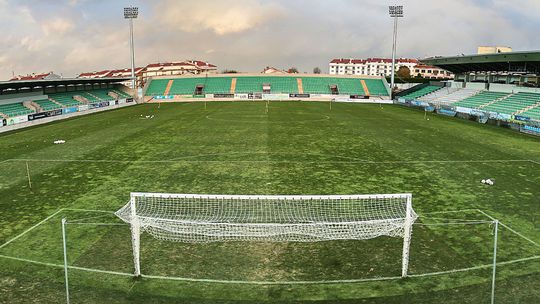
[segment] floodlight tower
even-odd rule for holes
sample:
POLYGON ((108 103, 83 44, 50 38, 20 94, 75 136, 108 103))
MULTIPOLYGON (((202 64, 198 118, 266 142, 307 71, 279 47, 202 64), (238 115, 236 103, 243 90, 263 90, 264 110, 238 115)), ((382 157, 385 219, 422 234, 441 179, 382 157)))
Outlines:
POLYGON ((124 18, 129 20, 130 30, 130 40, 131 62, 131 73, 132 89, 134 90, 136 89, 135 68, 134 46, 133 29, 133 19, 136 19, 138 16, 138 7, 134 7, 130 6, 131 7, 125 7, 124 10, 124 18))
POLYGON ((392 92, 394 90, 395 80, 395 68, 396 52, 397 34, 397 30, 398 18, 404 17, 403 16, 403 6, 389 6, 389 11, 390 17, 394 18, 394 29, 393 36, 392 57, 392 61, 391 82, 391 88, 392 92))

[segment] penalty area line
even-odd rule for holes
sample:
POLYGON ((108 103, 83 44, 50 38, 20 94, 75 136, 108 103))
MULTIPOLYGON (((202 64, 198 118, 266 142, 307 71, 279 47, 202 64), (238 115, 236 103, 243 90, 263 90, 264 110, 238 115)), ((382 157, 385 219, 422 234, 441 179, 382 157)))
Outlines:
POLYGON ((9 240, 0 246, 0 250, 1 249, 5 247, 11 243, 22 237, 31 231, 48 221, 52 218, 56 216, 60 213, 66 211, 72 211, 89 212, 104 213, 113 214, 115 213, 111 211, 95 210, 77 209, 73 208, 61 208, 55 212, 39 222, 31 227, 27 229, 18 235, 9 240))
MULTIPOLYGON (((518 236, 529 242, 535 246, 539 248, 540 248, 540 244, 525 236, 507 225, 500 221, 499 220, 499 224, 518 236)), ((496 219, 487 213, 479 209, 477 209, 478 212, 484 215, 493 220, 497 220, 496 219)))
POLYGON ((184 158, 183 159, 173 160, 103 160, 81 159, 9 159, 8 161, 46 162, 69 162, 92 163, 164 163, 247 163, 313 163, 320 164, 324 163, 329 164, 431 164, 429 163, 442 164, 481 163, 532 162, 537 163, 531 160, 512 159, 492 160, 417 160, 373 161, 363 160, 337 161, 327 161, 321 160, 313 161, 291 160, 188 160, 184 158))
POLYGON ((63 210, 72 211, 88 212, 105 213, 113 214, 116 213, 112 211, 100 210, 94 210, 86 209, 68 208, 63 208, 63 210))
POLYGON ((20 234, 9 240, 5 243, 1 245, 0 244, 0 249, 4 248, 6 246, 15 241, 29 232, 34 229, 46 222, 61 212, 64 211, 64 208, 62 208, 60 209, 51 215, 44 219, 38 223, 29 228, 20 234))
MULTIPOLYGON (((231 280, 203 279, 147 275, 142 274, 143 278, 166 280, 192 282, 212 283, 231 284, 262 285, 298 285, 321 284, 333 284, 356 283, 393 280, 398 280, 403 278, 401 276, 387 277, 382 277, 362 279, 335 280, 319 281, 253 281, 231 280)), ((487 264, 478 266, 460 269, 420 274, 411 274, 407 276, 413 278, 417 278, 442 275, 469 271, 474 270, 490 268, 494 265, 490 264, 487 264)), ((75 266, 68 266, 68 269, 122 276, 133 277, 134 275, 130 273, 111 271, 75 266)), ((0 258, 9 259, 29 263, 58 268, 63 268, 64 265, 38 261, 22 258, 3 255, 0 255, 0 258)), ((540 255, 502 262, 497 262, 497 266, 502 266, 539 259, 540 259, 540 255)))

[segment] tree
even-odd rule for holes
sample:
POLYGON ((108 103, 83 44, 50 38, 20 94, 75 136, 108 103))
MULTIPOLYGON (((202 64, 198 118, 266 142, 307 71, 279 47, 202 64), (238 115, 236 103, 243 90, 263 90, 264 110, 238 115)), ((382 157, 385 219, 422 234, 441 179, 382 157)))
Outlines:
POLYGON ((397 76, 400 78, 404 79, 405 78, 409 78, 411 77, 411 73, 409 68, 405 66, 400 66, 397 72, 397 76))
POLYGON ((296 67, 292 67, 286 72, 291 74, 295 74, 299 73, 298 69, 296 67))
POLYGON ((224 74, 234 74, 239 73, 237 72, 239 71, 226 69, 221 72, 224 74))
POLYGON ((316 74, 321 74, 321 69, 319 67, 315 67, 313 70, 313 73, 316 74))

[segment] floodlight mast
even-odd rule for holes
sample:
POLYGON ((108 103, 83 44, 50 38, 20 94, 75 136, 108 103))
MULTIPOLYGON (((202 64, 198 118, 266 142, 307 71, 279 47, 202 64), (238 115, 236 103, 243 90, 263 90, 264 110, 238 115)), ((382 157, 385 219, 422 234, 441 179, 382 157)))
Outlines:
POLYGON ((129 20, 130 32, 130 40, 131 62, 131 86, 134 91, 136 89, 135 68, 134 47, 133 28, 133 19, 136 19, 138 16, 138 7, 133 7, 129 6, 131 7, 125 7, 124 10, 124 18, 129 20))
POLYGON ((397 34, 397 30, 398 18, 404 17, 403 16, 403 6, 389 6, 389 11, 390 17, 394 18, 394 30, 393 35, 392 56, 392 61, 391 82, 391 92, 393 92, 395 84, 395 68, 396 54, 397 34))

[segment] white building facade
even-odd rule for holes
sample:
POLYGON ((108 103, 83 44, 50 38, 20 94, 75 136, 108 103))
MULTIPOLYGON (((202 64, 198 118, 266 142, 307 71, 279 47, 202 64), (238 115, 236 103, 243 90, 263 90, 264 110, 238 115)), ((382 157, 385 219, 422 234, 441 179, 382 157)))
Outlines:
MULTIPOLYGON (((137 86, 142 87, 150 77, 165 76, 193 75, 202 74, 217 74, 217 66, 204 61, 194 60, 183 61, 162 63, 153 63, 143 67, 139 67, 135 69, 135 75, 137 79, 137 86)), ((131 69, 127 69, 112 70, 108 70, 93 72, 82 73, 77 76, 77 78, 95 78, 118 77, 131 77, 131 69)), ((128 86, 130 86, 131 80, 124 83, 128 86)))
MULTIPOLYGON (((390 76, 392 68, 392 60, 385 58, 369 58, 365 59, 335 59, 330 62, 329 67, 329 73, 333 75, 356 75, 379 76, 390 76)), ((414 67, 419 64, 417 59, 401 58, 396 59, 396 71, 402 66, 408 67, 411 72, 414 71, 414 67)))
MULTIPOLYGON (((377 76, 390 77, 392 68, 392 60, 385 58, 370 58, 366 59, 335 59, 330 62, 329 67, 329 73, 332 75, 358 75, 377 76)), ((411 77, 421 77, 431 79, 453 79, 454 75, 447 71, 437 67, 422 65, 417 59, 405 58, 398 58, 395 66, 396 72, 400 69, 399 68, 404 66, 409 69, 411 77)))
POLYGON ((411 69, 411 77, 417 77, 419 76, 424 78, 433 79, 453 79, 455 75, 450 72, 437 67, 432 66, 422 65, 418 65, 413 68, 415 69, 411 69))

